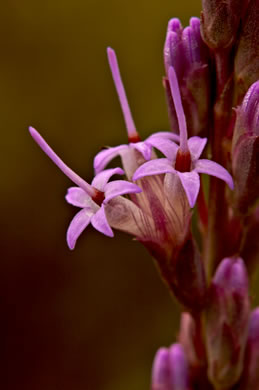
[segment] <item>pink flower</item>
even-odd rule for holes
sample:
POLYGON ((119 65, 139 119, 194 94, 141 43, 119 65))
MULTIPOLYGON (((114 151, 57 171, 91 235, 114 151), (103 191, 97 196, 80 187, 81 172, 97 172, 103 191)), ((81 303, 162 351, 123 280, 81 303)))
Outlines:
POLYGON ((187 136, 187 132, 186 121, 182 105, 177 78, 173 67, 169 67, 169 79, 171 91, 179 124, 180 134, 180 146, 172 142, 171 141, 172 146, 169 153, 167 153, 167 158, 162 158, 149 161, 145 163, 138 168, 133 176, 133 180, 138 180, 146 176, 165 174, 172 174, 178 176, 188 199, 190 207, 194 207, 199 192, 200 182, 199 173, 205 173, 219 178, 225 181, 232 190, 234 186, 232 178, 225 168, 213 161, 205 159, 199 159, 206 145, 207 139, 195 136, 188 139, 187 136))
POLYGON ((95 172, 98 173, 103 170, 110 161, 119 155, 122 159, 124 169, 128 179, 131 179, 132 175, 138 167, 140 165, 147 160, 150 160, 152 156, 152 149, 156 148, 166 155, 168 154, 171 146, 171 140, 175 141, 179 141, 179 136, 170 132, 158 132, 148 137, 145 141, 141 141, 140 137, 136 129, 124 88, 121 77, 115 52, 109 47, 107 51, 109 63, 112 74, 122 110, 127 130, 129 144, 125 144, 103 150, 97 154, 94 160, 94 164, 95 172))
MULTIPOLYGON (((67 202, 82 209, 75 216, 71 222, 67 231, 67 242, 70 249, 74 249, 77 239, 86 227, 91 223, 95 229, 109 237, 113 237, 114 235, 106 215, 106 209, 114 198, 120 197, 125 194, 141 192, 141 189, 135 184, 122 180, 117 180, 108 182, 112 175, 117 174, 121 175, 125 172, 120 168, 108 169, 96 175, 91 184, 89 184, 69 168, 55 153, 41 136, 34 128, 30 127, 29 130, 32 137, 40 147, 56 165, 60 168, 62 172, 74 182, 79 187, 73 187, 69 188, 66 197, 67 202)), ((109 209, 107 213, 112 213, 109 209)))

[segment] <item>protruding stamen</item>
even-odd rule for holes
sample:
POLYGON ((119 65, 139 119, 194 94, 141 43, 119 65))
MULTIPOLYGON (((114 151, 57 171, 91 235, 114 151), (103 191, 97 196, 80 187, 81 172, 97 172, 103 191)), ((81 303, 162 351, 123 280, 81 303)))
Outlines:
POLYGON ((42 137, 33 127, 29 127, 29 131, 32 137, 35 141, 40 147, 47 155, 59 168, 62 172, 76 184, 81 188, 94 200, 97 196, 98 190, 94 188, 79 176, 65 164, 51 148, 42 137))
POLYGON ((180 137, 180 148, 182 152, 186 153, 190 150, 188 150, 187 137, 187 131, 186 120, 182 104, 180 92, 177 77, 175 71, 173 67, 169 67, 169 81, 172 95, 175 107, 177 117, 179 125, 180 137))
POLYGON ((124 87, 122 81, 120 73, 116 55, 114 50, 109 47, 107 49, 108 59, 113 78, 119 99, 123 114, 127 130, 129 142, 137 142, 141 140, 137 132, 128 102, 124 87))

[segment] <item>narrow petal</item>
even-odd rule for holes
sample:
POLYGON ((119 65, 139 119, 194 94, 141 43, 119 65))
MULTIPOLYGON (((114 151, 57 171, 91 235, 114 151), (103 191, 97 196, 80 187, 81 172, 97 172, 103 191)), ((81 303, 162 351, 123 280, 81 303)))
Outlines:
POLYGON ((155 137, 150 137, 145 141, 147 142, 154 147, 164 154, 168 160, 169 159, 171 161, 175 161, 176 155, 179 148, 180 147, 173 142, 168 139, 161 137, 157 136, 155 137))
POLYGON ((130 146, 134 148, 140 152, 143 156, 145 160, 150 160, 151 156, 152 148, 146 141, 144 142, 142 142, 130 143, 130 146))
POLYGON ((149 137, 146 140, 146 141, 152 138, 156 137, 169 139, 173 141, 178 142, 180 141, 180 139, 179 135, 174 133, 170 131, 160 131, 162 132, 157 132, 153 134, 149 137))
POLYGON ((207 142, 207 138, 201 138, 197 136, 196 136, 189 138, 187 142, 188 142, 188 147, 190 151, 192 159, 192 160, 196 161, 199 158, 203 151, 205 147, 207 142))
POLYGON ((217 163, 213 161, 205 159, 201 159, 196 162, 195 167, 195 171, 201 173, 203 173, 214 176, 226 182, 230 188, 231 190, 232 188, 233 191, 234 185, 232 177, 226 169, 217 163))
POLYGON ((93 212, 86 209, 81 209, 75 216, 72 220, 68 228, 67 233, 67 243, 70 249, 74 249, 77 240, 80 235, 90 222, 93 212))
POLYGON ((102 171, 107 166, 110 161, 119 155, 121 151, 126 149, 130 146, 126 145, 119 145, 121 146, 113 147, 101 151, 95 156, 94 161, 94 165, 95 173, 98 173, 102 171))
POLYGON ((94 202, 92 200, 86 193, 85 191, 78 187, 70 187, 68 190, 66 195, 65 198, 67 202, 77 207, 83 208, 87 207, 91 207, 94 202))
POLYGON ((124 173, 124 171, 120 168, 111 168, 113 169, 108 169, 101 172, 96 175, 91 183, 93 187, 97 188, 99 190, 104 192, 105 191, 105 187, 107 183, 111 177, 112 176, 116 174, 119 175, 123 175, 124 173))
POLYGON ((194 171, 190 172, 181 172, 177 171, 177 173, 180 179, 184 189, 189 202, 191 208, 193 208, 196 202, 197 197, 199 192, 200 184, 200 179, 198 173, 194 171))
POLYGON ((96 196, 96 192, 94 188, 93 188, 84 180, 65 164, 60 158, 47 143, 39 133, 34 128, 30 127, 29 126, 29 131, 32 137, 35 141, 40 147, 47 155, 58 167, 68 178, 76 184, 83 189, 91 196, 96 196))
POLYGON ((134 122, 128 102, 126 94, 121 77, 119 68, 116 55, 114 50, 108 47, 107 49, 108 59, 113 78, 116 89, 119 99, 125 122, 128 134, 129 139, 139 138, 134 122))
POLYGON ((176 171, 175 170, 172 166, 171 162, 168 159, 164 158, 160 158, 162 159, 157 159, 149 161, 140 166, 136 171, 133 176, 134 181, 142 178, 146 176, 157 175, 165 173, 173 173, 176 171))
POLYGON ((104 204, 106 204, 112 199, 118 196, 120 196, 126 194, 134 193, 138 193, 142 191, 136 184, 127 181, 121 180, 115 180, 115 181, 108 183, 107 184, 105 188, 105 197, 104 204))
POLYGON ((102 204, 101 208, 95 213, 91 219, 91 223, 94 228, 100 232, 107 236, 112 237, 114 236, 114 234, 108 222, 106 217, 104 205, 102 204))

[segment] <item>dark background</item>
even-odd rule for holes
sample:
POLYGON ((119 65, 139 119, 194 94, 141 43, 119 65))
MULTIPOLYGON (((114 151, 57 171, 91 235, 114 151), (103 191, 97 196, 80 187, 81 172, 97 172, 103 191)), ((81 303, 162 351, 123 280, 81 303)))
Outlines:
POLYGON ((126 235, 117 232, 114 239, 107 238, 90 228, 81 236, 73 253, 66 246, 65 235, 68 224, 77 210, 65 202, 64 196, 71 183, 42 152, 30 137, 27 129, 30 124, 36 127, 61 157, 77 172, 90 181, 93 173, 92 160, 96 152, 104 145, 116 145, 127 141, 125 128, 106 58, 106 46, 111 46, 116 50, 130 103, 137 126, 143 138, 155 131, 169 129, 161 79, 164 72, 162 52, 168 18, 178 16, 185 26, 191 16, 200 16, 200 1, 136 1, 44 0, 8 0, 0 5, 0 59, 1 187, 0 197, 1 207, 0 234, 1 255, 0 270, 1 326, 1 365, 0 388, 14 390, 133 390, 149 388, 151 365, 156 350, 163 345, 168 345, 175 340, 179 318, 179 308, 171 298, 158 276, 152 260, 143 247, 126 235))

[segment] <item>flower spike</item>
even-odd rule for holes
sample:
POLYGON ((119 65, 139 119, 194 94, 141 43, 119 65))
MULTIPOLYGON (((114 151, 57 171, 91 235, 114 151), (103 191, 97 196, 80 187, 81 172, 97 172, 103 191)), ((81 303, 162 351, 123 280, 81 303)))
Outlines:
POLYGON ((64 174, 72 180, 79 187, 73 187, 69 188, 66 197, 67 202, 82 209, 74 217, 69 226, 67 233, 67 242, 70 249, 74 249, 77 239, 90 222, 95 229, 107 236, 113 237, 114 235, 109 222, 106 216, 106 206, 116 198, 126 194, 141 192, 141 189, 136 185, 127 181, 119 180, 108 182, 111 177, 116 174, 122 175, 125 172, 120 168, 114 168, 103 171, 96 175, 90 185, 73 171, 63 162, 34 128, 30 127, 29 130, 32 137, 40 147, 61 170, 64 174))
POLYGON ((129 142, 137 142, 141 140, 137 132, 131 112, 128 102, 126 94, 121 77, 117 59, 115 51, 112 48, 108 47, 107 50, 108 59, 111 71, 116 89, 118 95, 124 118, 128 134, 129 142))

